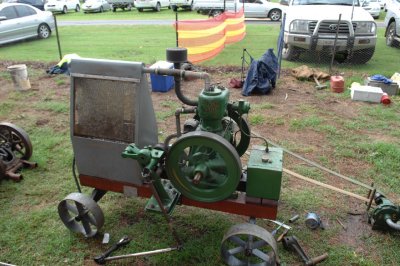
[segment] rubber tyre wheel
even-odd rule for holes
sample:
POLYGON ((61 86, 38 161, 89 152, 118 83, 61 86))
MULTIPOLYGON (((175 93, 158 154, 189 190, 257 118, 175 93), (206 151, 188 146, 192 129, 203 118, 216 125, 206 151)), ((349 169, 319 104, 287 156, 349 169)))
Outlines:
POLYGON ((46 24, 40 24, 38 28, 38 37, 41 39, 46 39, 50 37, 51 35, 51 31, 48 25, 46 24))
POLYGON ((143 8, 138 8, 138 12, 143 12, 143 8))
POLYGON ((68 11, 67 7, 65 6, 64 5, 62 12, 64 14, 66 14, 68 11))
POLYGON ((156 4, 155 10, 156 12, 160 12, 161 8, 161 6, 159 2, 156 4))
POLYGON ((298 59, 299 55, 295 48, 292 45, 288 44, 284 44, 284 48, 282 50, 282 58, 289 61, 294 61, 292 60, 298 59), (285 47, 286 45, 286 49, 285 47))
POLYGON ((355 51, 350 59, 351 63, 358 64, 364 64, 368 62, 372 57, 374 53, 375 49, 376 48, 368 48, 366 49, 355 51))
POLYGON ((271 10, 269 14, 269 19, 270 17, 271 21, 279 21, 281 19, 282 13, 281 11, 277 9, 272 9, 274 10, 271 10))
POLYGON ((76 5, 75 12, 79 12, 80 10, 80 6, 78 5, 76 5))
POLYGON ((396 33, 396 29, 395 22, 391 22, 387 28, 386 33, 386 45, 388 46, 395 47, 399 46, 399 42, 395 40, 396 33))

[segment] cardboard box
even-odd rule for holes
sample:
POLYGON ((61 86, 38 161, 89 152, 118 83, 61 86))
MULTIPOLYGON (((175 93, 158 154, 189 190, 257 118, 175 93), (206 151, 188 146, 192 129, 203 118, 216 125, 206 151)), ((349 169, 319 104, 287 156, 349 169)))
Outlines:
POLYGON ((362 101, 369 102, 380 103, 383 93, 382 89, 380 87, 366 86, 357 86, 351 88, 351 99, 357 101, 362 101))
POLYGON ((365 84, 369 86, 378 87, 380 87, 382 90, 384 92, 391 96, 399 94, 399 86, 397 83, 393 82, 389 84, 385 84, 383 81, 379 81, 371 80, 371 78, 369 77, 365 80, 365 84))

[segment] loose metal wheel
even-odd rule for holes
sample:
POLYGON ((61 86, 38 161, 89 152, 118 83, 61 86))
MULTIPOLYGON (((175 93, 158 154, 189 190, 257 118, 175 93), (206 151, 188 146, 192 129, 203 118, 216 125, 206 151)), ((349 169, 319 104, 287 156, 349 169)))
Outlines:
POLYGON ((221 255, 226 264, 233 266, 245 265, 250 266, 270 266, 277 265, 278 259, 277 244, 273 236, 266 230, 254 224, 245 223, 232 226, 224 235, 221 245, 221 255))
POLYGON ((59 203, 58 208, 58 212, 61 219, 67 228, 74 232, 81 233, 86 237, 91 237, 95 235, 99 229, 103 226, 104 222, 104 216, 102 211, 96 202, 91 198, 81 193, 71 193, 63 200, 59 203))
MULTIPOLYGON (((2 147, 3 148, 11 149, 15 157, 22 159, 27 160, 31 157, 33 151, 31 142, 27 133, 22 129, 13 124, 4 122, 5 123, 0 123, 0 151, 2 147)), ((3 161, 8 162, 7 158, 3 158, 3 161)), ((10 160, 14 158, 9 158, 10 160)))
POLYGON ((172 145, 167 154, 166 165, 167 174, 173 185, 185 196, 191 199, 203 202, 214 202, 226 199, 235 191, 240 179, 241 173, 241 161, 235 149, 228 141, 216 134, 202 131, 195 131, 183 135, 172 145))

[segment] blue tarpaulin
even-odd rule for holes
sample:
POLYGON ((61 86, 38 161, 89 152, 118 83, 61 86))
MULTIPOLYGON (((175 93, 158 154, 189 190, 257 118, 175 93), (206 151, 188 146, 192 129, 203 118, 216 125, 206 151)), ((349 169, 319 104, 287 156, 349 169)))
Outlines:
POLYGON ((247 75, 243 86, 242 95, 248 96, 252 93, 257 93, 266 94, 270 92, 275 87, 276 83, 278 66, 278 62, 277 58, 273 52, 273 49, 268 49, 259 60, 252 59, 247 75))

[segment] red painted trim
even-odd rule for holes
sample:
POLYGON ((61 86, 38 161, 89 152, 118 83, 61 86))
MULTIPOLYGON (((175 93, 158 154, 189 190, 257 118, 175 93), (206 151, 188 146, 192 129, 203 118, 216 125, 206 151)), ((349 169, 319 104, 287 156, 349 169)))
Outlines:
MULTIPOLYGON (((258 218, 272 219, 276 219, 278 206, 249 203, 245 203, 245 193, 240 193, 237 199, 232 199, 210 203, 201 202, 192 200, 183 196, 181 198, 181 204, 186 205, 229 213, 258 218)), ((79 177, 81 185, 103 190, 123 193, 123 187, 126 186, 137 188, 138 196, 141 197, 148 198, 153 195, 149 186, 145 184, 141 186, 128 183, 89 176, 81 175, 79 177)))

